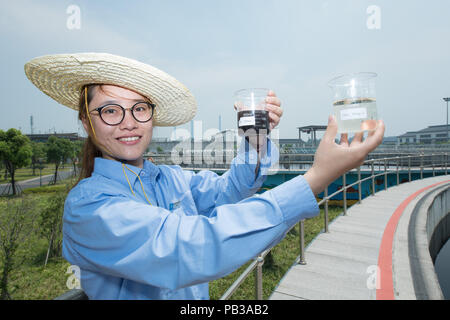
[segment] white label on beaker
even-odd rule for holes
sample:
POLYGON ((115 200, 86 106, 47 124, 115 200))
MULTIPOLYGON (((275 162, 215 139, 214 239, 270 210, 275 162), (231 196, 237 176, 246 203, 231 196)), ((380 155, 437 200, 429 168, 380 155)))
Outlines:
POLYGON ((359 119, 363 119, 367 118, 367 108, 363 107, 359 107, 361 108, 351 108, 345 109, 340 111, 341 120, 348 120, 359 119))
POLYGON ((255 124, 255 117, 253 116, 249 116, 251 117, 241 117, 239 120, 239 127, 244 126, 256 125, 255 124))

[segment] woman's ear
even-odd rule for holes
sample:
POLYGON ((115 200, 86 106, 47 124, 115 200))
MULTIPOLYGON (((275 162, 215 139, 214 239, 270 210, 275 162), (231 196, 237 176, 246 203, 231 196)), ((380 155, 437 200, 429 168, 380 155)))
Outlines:
POLYGON ((86 133, 88 133, 92 130, 88 130, 90 129, 89 121, 88 121, 86 116, 82 116, 81 121, 85 130, 86 133))

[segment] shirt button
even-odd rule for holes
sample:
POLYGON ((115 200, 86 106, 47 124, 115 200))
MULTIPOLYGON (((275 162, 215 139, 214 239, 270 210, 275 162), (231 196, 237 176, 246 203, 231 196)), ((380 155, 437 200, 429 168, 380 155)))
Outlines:
POLYGON ((145 176, 145 171, 141 171, 140 174, 141 176, 145 176))

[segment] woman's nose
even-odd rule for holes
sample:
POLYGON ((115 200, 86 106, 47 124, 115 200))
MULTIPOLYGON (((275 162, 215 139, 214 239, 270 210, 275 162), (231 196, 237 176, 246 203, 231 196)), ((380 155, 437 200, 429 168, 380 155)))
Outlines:
POLYGON ((137 122, 133 117, 131 109, 125 109, 125 113, 124 118, 120 125, 120 128, 123 129, 129 129, 129 130, 133 129, 137 127, 137 122))

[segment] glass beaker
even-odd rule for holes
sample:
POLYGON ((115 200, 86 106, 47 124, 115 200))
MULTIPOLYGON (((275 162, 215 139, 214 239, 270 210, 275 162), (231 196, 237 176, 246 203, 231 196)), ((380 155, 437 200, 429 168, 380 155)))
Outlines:
POLYGON ((338 133, 352 133, 364 131, 374 131, 377 127, 378 119, 377 112, 375 86, 375 81, 377 74, 372 72, 362 72, 360 73, 348 74, 337 77, 328 82, 328 85, 334 90, 333 107, 334 114, 338 125, 338 133))
POLYGON ((234 95, 237 112, 237 116, 238 128, 240 133, 250 134, 254 133, 259 135, 264 134, 268 134, 270 129, 269 124, 269 118, 265 100, 269 93, 269 89, 261 88, 252 88, 248 89, 243 89, 236 91, 234 95))

